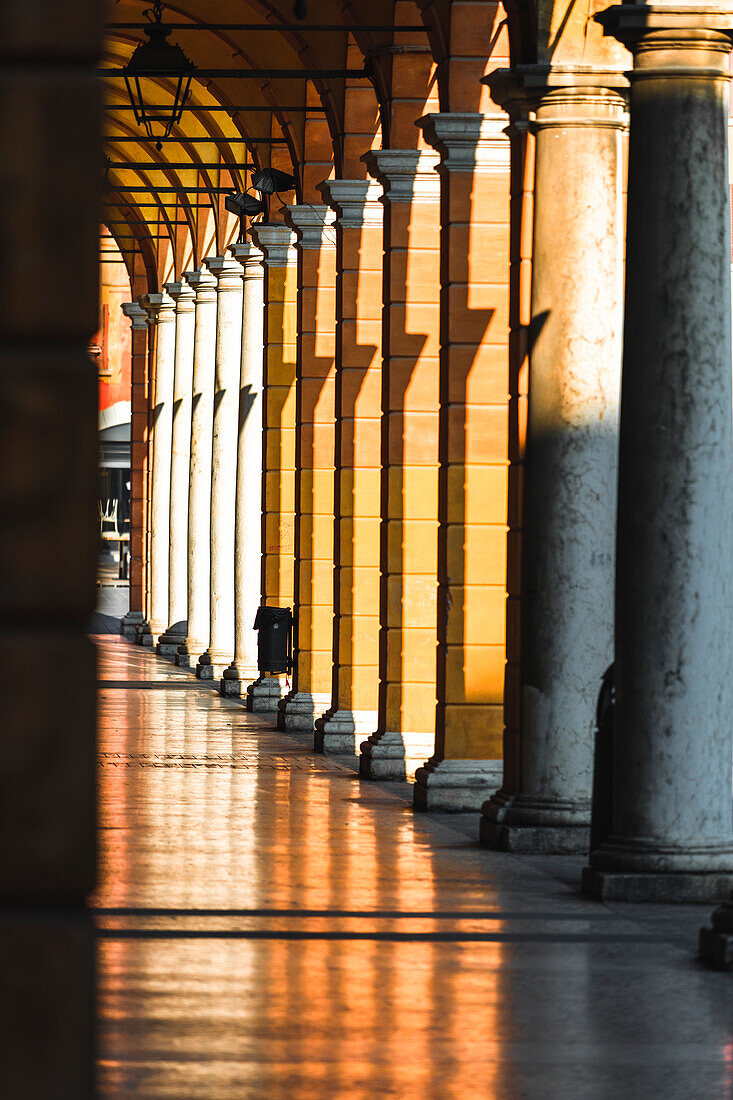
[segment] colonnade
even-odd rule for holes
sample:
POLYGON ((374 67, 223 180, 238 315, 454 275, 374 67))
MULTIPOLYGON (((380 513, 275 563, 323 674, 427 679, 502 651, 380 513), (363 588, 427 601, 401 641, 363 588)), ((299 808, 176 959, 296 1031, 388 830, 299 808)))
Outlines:
POLYGON ((615 648, 617 733, 614 749, 613 832, 590 858, 584 888, 597 896, 706 898, 733 881, 731 696, 730 535, 730 274, 724 85, 730 43, 711 16, 686 15, 690 27, 668 26, 661 14, 643 26, 619 8, 614 30, 635 52, 632 76, 527 66, 489 76, 495 113, 431 113, 420 119, 416 147, 368 151, 362 178, 330 178, 318 187, 323 202, 287 206, 283 221, 252 225, 250 238, 142 301, 154 333, 150 597, 138 636, 290 730, 313 731, 316 751, 358 753, 365 778, 415 777, 416 808, 482 811, 483 843, 518 852, 588 851, 596 697, 615 648), (254 617, 259 603, 294 608, 296 647, 293 677, 257 673, 254 617), (628 222, 624 231, 627 154, 628 222))

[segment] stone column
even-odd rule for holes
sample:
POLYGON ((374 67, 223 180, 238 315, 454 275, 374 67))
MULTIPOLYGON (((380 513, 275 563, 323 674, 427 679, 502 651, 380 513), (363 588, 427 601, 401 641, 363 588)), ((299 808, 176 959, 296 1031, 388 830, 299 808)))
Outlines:
POLYGON ((586 892, 603 899, 697 901, 723 899, 733 886, 731 763, 733 754, 733 626, 731 363, 730 204, 728 162, 728 88, 733 10, 729 7, 684 8, 662 5, 615 8, 603 14, 606 27, 633 49, 634 66, 631 78, 626 304, 620 438, 616 596, 616 685, 612 833, 592 855, 583 881, 586 892))
POLYGON ((234 541, 242 319, 243 271, 239 262, 227 257, 215 257, 207 260, 207 267, 217 279, 217 312, 211 482, 211 517, 210 540, 211 553, 209 646, 198 660, 197 676, 202 679, 220 679, 224 670, 231 663, 234 653, 234 541))
MULTIPOLYGON (((279 223, 260 223, 250 228, 252 239, 263 253, 265 269, 264 420, 265 426, 263 536, 264 540, 262 601, 265 606, 292 607, 294 594, 295 428, 295 381, 297 314, 297 254, 294 247, 295 236, 289 226, 279 223)), ((289 691, 289 678, 285 675, 262 674, 247 690, 247 708, 252 711, 276 712, 280 699, 289 691)))
POLYGON ((122 620, 122 634, 132 640, 145 621, 144 606, 144 560, 145 519, 144 512, 148 415, 145 379, 146 369, 148 319, 147 311, 136 302, 122 304, 123 313, 131 320, 131 462, 130 513, 130 560, 129 579, 130 609, 122 620))
POLYGON ((176 315, 175 357, 171 464, 169 574, 169 626, 158 642, 157 651, 163 656, 174 657, 186 638, 187 629, 188 517, 188 500, 191 434, 191 393, 192 389, 196 294, 192 287, 183 281, 166 284, 166 289, 175 303, 176 315))
POLYGON ((505 642, 508 415, 508 325, 510 149, 505 115, 443 113, 429 115, 418 121, 427 140, 440 152, 441 210, 441 312, 438 531, 437 699, 435 755, 416 773, 415 808, 460 811, 480 810, 482 803, 501 786, 505 642))
POLYGON ((155 334, 152 433, 152 462, 150 522, 150 605, 148 629, 144 631, 143 645, 154 646, 169 623, 169 535, 170 487, 175 349, 175 303, 167 292, 147 295, 144 300, 155 334))
POLYGON ((360 773, 367 778, 404 778, 429 759, 434 749, 436 689, 437 548, 440 269, 440 180, 435 170, 439 157, 432 151, 386 149, 365 155, 369 170, 384 186, 385 227, 384 330, 383 360, 388 382, 382 389, 382 521, 380 543, 381 603, 378 723, 376 730, 361 747, 360 773))
POLYGON ((616 508, 617 424, 621 356, 623 252, 623 144, 627 121, 623 94, 610 88, 585 86, 588 76, 562 75, 568 86, 539 89, 534 124, 536 147, 528 416, 526 436, 522 608, 522 686, 521 773, 518 791, 499 791, 484 808, 481 837, 486 844, 515 851, 567 852, 588 850, 596 703, 602 677, 613 656, 613 570, 616 508))
POLYGON ((284 216, 297 235, 299 262, 296 416, 295 629, 296 640, 293 691, 280 702, 278 721, 280 728, 313 732, 315 720, 327 711, 331 703, 333 670, 333 561, 335 418, 334 406, 335 362, 335 302, 336 246, 335 213, 325 205, 289 206, 284 216))
POLYGON ((261 593, 262 545, 262 495, 263 410, 264 308, 263 291, 264 271, 261 251, 248 242, 232 246, 230 251, 243 268, 243 313, 235 515, 235 649, 233 661, 223 673, 220 687, 223 695, 246 695, 247 687, 257 679, 257 633, 253 628, 261 593))
POLYGON ((210 547, 212 436, 213 429, 217 302, 216 279, 204 266, 185 275, 187 283, 196 292, 191 417, 190 463, 188 501, 187 635, 176 656, 176 664, 182 667, 193 667, 208 645, 210 625, 210 547))
POLYGON ((382 369, 381 365, 383 240, 382 188, 376 181, 332 180, 320 185, 321 193, 337 214, 335 441, 334 618, 332 704, 327 713, 316 722, 315 746, 318 751, 337 753, 354 752, 376 727, 378 697, 379 557, 381 447, 380 438, 382 369))

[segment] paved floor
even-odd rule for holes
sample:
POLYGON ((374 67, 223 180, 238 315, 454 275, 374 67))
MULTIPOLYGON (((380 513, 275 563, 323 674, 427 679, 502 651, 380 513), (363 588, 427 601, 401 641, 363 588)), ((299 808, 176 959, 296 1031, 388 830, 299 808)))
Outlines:
POLYGON ((729 1098, 733 1095, 733 986, 731 976, 705 971, 694 960, 694 934, 708 910, 607 907, 581 899, 576 889, 579 860, 527 859, 483 851, 472 841, 475 819, 415 815, 401 785, 369 784, 341 761, 312 755, 307 736, 289 736, 139 647, 109 635, 100 637, 100 885, 92 902, 98 930, 100 1096, 194 1100, 368 1100, 385 1097, 445 1100, 605 1100, 729 1098))

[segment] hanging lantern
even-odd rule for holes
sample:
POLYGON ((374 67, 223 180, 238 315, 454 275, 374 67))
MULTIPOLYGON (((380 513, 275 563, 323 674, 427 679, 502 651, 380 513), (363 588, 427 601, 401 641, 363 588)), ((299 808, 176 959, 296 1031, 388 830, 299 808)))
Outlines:
POLYGON ((188 98, 194 66, 187 58, 180 46, 171 44, 166 40, 171 30, 162 24, 162 0, 155 0, 153 7, 144 13, 151 25, 144 29, 149 41, 139 43, 123 71, 128 92, 138 125, 144 125, 150 139, 156 141, 156 148, 160 150, 162 146, 159 139, 170 136, 172 128, 180 121, 183 109, 188 98), (163 77, 172 83, 172 91, 162 88, 156 89, 155 96, 162 101, 170 95, 170 103, 161 108, 161 104, 156 102, 156 110, 152 111, 146 103, 143 91, 143 81, 145 77, 163 77))

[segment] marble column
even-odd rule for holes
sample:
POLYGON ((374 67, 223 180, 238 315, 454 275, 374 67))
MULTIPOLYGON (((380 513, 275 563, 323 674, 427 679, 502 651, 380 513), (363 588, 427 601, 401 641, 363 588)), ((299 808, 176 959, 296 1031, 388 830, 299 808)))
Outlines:
POLYGON ((191 426, 191 393, 192 387, 195 320, 195 290, 184 281, 166 284, 166 289, 175 303, 176 321, 171 466, 170 514, 169 523, 169 627, 159 640, 157 650, 160 655, 173 658, 186 638, 188 551, 188 495, 190 464, 191 426))
MULTIPOLYGON (((297 311, 297 254, 294 247, 295 236, 290 227, 280 223, 258 223, 249 229, 253 241, 262 252, 265 271, 264 386, 264 459, 262 604, 269 606, 292 608, 294 595, 295 432, 295 386, 297 311)), ((276 712, 280 700, 289 690, 288 675, 264 673, 247 688, 247 709, 257 712, 276 712)))
POLYGON ((209 645, 199 659, 196 674, 201 679, 220 679, 224 670, 231 663, 234 653, 234 542, 241 345, 243 284, 241 264, 228 257, 213 257, 207 261, 207 267, 217 279, 217 310, 213 433, 212 442, 210 552, 211 556, 209 645))
POLYGON ((147 295, 143 300, 150 317, 155 336, 152 429, 152 461, 150 523, 150 608, 148 620, 148 629, 144 632, 143 645, 154 646, 169 623, 169 533, 170 487, 175 349, 175 303, 167 292, 147 295))
POLYGON ((632 49, 626 287, 620 438, 616 594, 616 695, 611 834, 591 856, 583 878, 585 892, 602 899, 698 901, 723 899, 733 886, 731 763, 733 756, 733 627, 731 358, 730 207, 728 159, 728 88, 732 8, 661 5, 618 7, 604 13, 604 25, 632 49))
POLYGON ((223 695, 246 696, 248 686, 257 679, 257 633, 253 628, 261 592, 262 541, 263 373, 264 345, 264 271, 261 251, 248 242, 232 246, 230 252, 243 267, 243 310, 235 514, 235 651, 232 663, 224 670, 220 687, 223 695))
POLYGON ((330 708, 332 694, 333 660, 333 574, 335 414, 334 409, 335 358, 335 300, 336 246, 335 213, 327 206, 307 204, 287 207, 284 219, 296 231, 299 266, 296 394, 295 641, 293 691, 280 702, 278 717, 279 728, 314 732, 314 722, 330 708))
POLYGON ((327 753, 354 753, 376 727, 379 673, 379 564, 381 437, 383 221, 382 186, 373 180, 329 180, 318 189, 337 214, 335 437, 334 616, 332 704, 324 716, 316 721, 315 749, 327 753))
POLYGON ((440 290, 440 180, 435 170, 439 157, 433 150, 386 150, 369 153, 364 159, 370 171, 384 186, 385 228, 384 324, 382 410, 382 520, 380 542, 380 592, 379 695, 377 729, 361 746, 360 773, 367 778, 406 778, 429 759, 434 750, 436 697, 439 351, 440 290))
POLYGON ((417 122, 429 143, 442 155, 437 171, 441 182, 441 311, 438 528, 437 700, 435 753, 427 765, 418 769, 413 793, 416 809, 474 811, 501 786, 505 641, 509 327, 508 323, 510 150, 505 114, 445 113, 427 115, 417 122))
POLYGON ((217 306, 216 279, 204 266, 185 274, 187 284, 196 292, 190 439, 190 465, 188 495, 187 570, 187 635, 176 656, 176 664, 182 667, 195 667, 198 659, 208 646, 210 625, 210 545, 212 438, 213 428, 217 306))
POLYGON ((519 791, 500 791, 484 806, 481 837, 485 844, 515 851, 559 852, 586 851, 588 846, 596 702, 604 672, 613 658, 613 600, 618 430, 617 424, 621 361, 623 250, 623 151, 627 121, 624 94, 612 88, 587 86, 588 75, 562 74, 566 85, 539 90, 533 126, 536 144, 528 409, 526 430, 522 610, 522 717, 519 791))
POLYGON ((129 577, 130 609, 121 621, 123 636, 134 640, 138 629, 145 622, 144 603, 144 551, 145 529, 144 514, 145 492, 145 453, 147 449, 148 414, 145 382, 148 326, 148 312, 136 302, 122 304, 123 313, 131 320, 131 446, 130 529, 130 562, 129 577))

